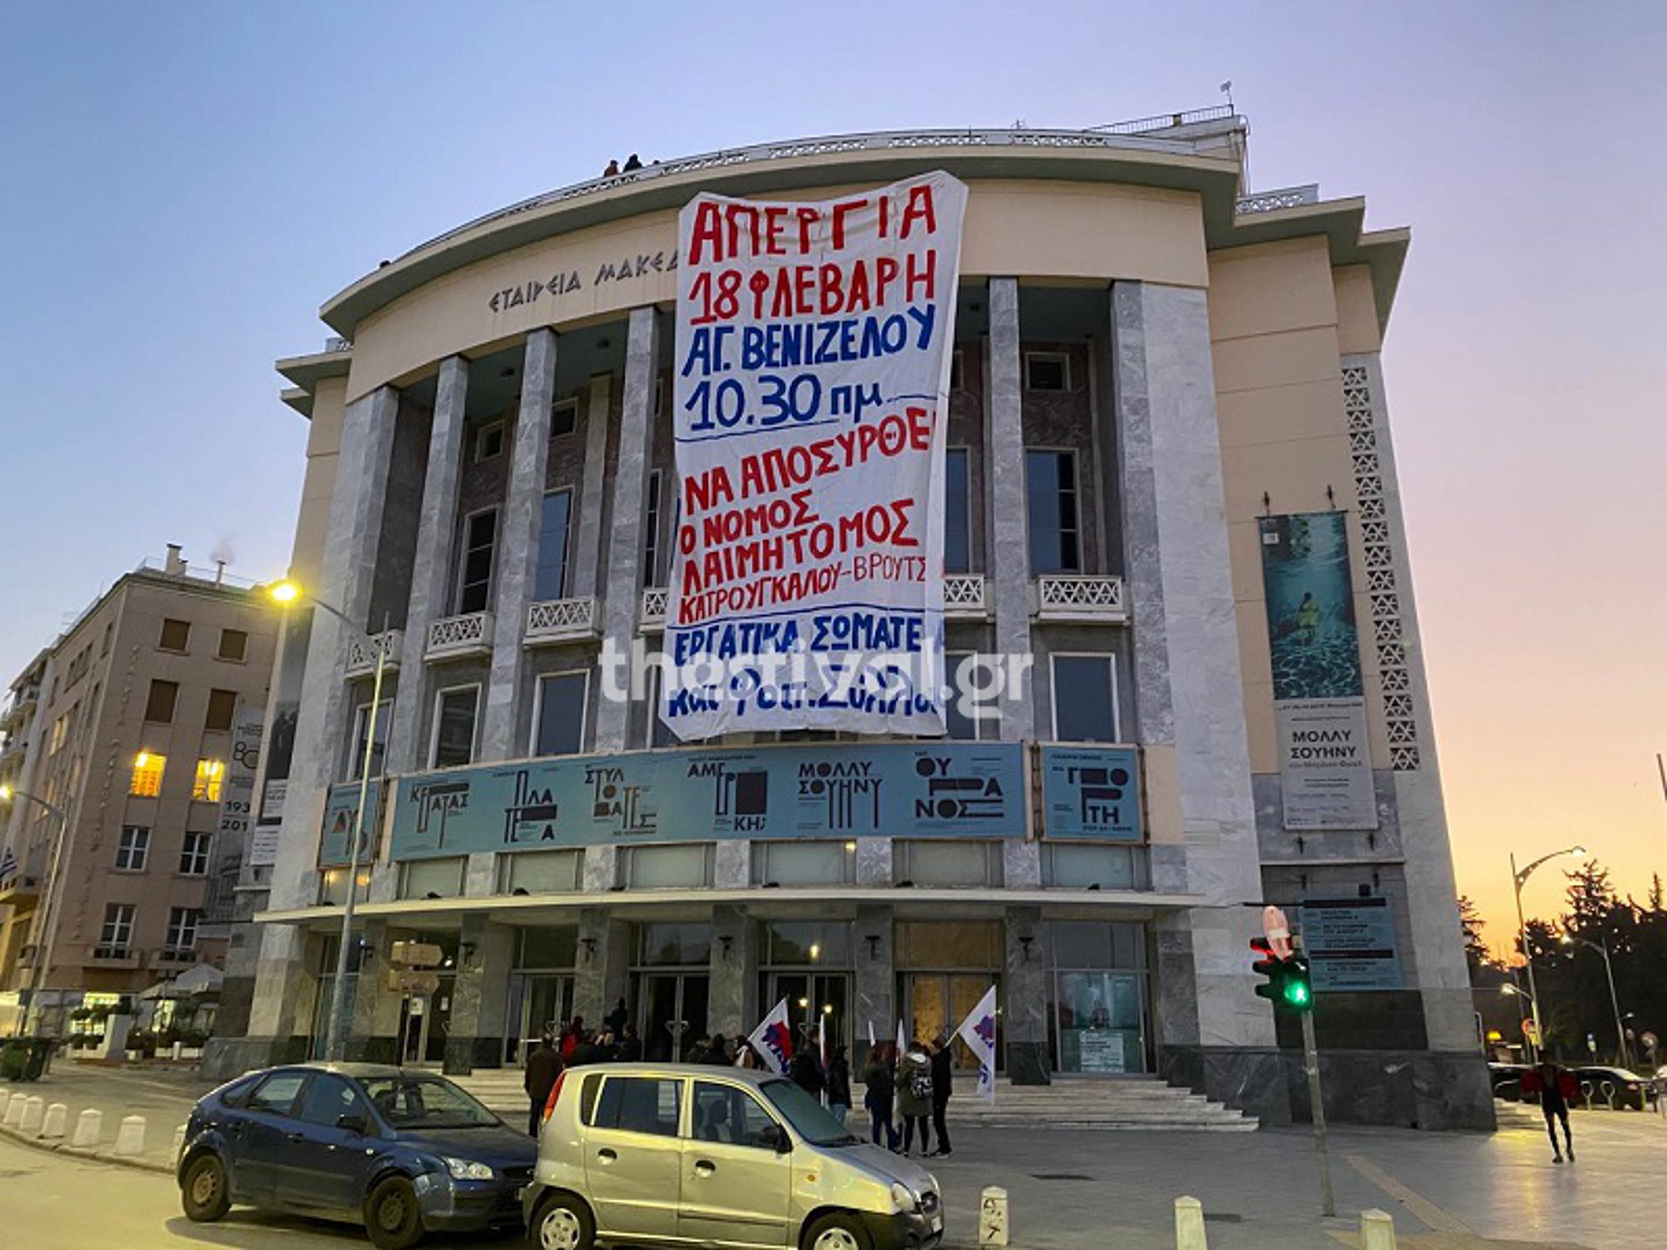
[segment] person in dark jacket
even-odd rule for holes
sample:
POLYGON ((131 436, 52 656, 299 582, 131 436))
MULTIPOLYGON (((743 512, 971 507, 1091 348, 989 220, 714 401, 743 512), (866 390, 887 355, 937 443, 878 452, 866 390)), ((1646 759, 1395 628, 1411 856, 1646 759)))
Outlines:
POLYGON ((865 1087, 864 1104, 870 1116, 872 1142, 876 1145, 883 1145, 894 1151, 898 1148, 899 1138, 893 1119, 895 1093, 894 1056, 894 1043, 877 1043, 871 1050, 863 1072, 865 1087))
POLYGON ((807 1042, 800 1046, 789 1062, 788 1076, 791 1081, 813 1097, 819 1099, 826 1085, 825 1078, 813 1043, 807 1042))
POLYGON ((579 1039, 567 1060, 567 1067, 578 1067, 599 1062, 603 1057, 593 1034, 582 1032, 577 1035, 579 1039))
POLYGON ((851 1109, 851 1082, 847 1046, 840 1045, 835 1047, 826 1072, 826 1085, 828 1110, 843 1126, 851 1109))
POLYGON ((625 1000, 622 996, 617 1001, 614 1008, 604 1019, 604 1023, 616 1039, 622 1035, 629 1017, 625 1000))
POLYGON ((543 1109, 562 1070, 562 1060, 550 1032, 545 1032, 527 1058, 524 1076, 524 1089, 530 1101, 529 1134, 536 1139, 538 1135, 543 1109))
POLYGON ((623 1029, 619 1044, 619 1059, 624 1062, 640 1062, 643 1058, 643 1045, 633 1025, 627 1024, 623 1029))
POLYGON ((1541 1061, 1521 1083, 1524 1092, 1538 1092, 1542 1111, 1553 1150, 1553 1163, 1563 1163, 1563 1154, 1559 1149, 1556 1126, 1560 1120, 1568 1161, 1573 1162, 1575 1158, 1570 1127, 1568 1099, 1577 1088, 1573 1076, 1551 1059, 1542 1055, 1541 1061))
POLYGON ((946 1035, 941 1035, 934 1041, 931 1056, 932 1098, 933 1125, 938 1139, 938 1148, 934 1151, 928 1152, 930 1157, 947 1157, 952 1153, 946 1120, 947 1104, 953 1091, 953 1056, 951 1039, 946 1035))
POLYGON ((930 1059, 923 1044, 917 1040, 900 1059, 897 1066, 896 1086, 898 1109, 902 1118, 902 1152, 906 1157, 914 1148, 914 1139, 918 1132, 921 1153, 928 1154, 931 1148, 929 1122, 928 1118, 933 1108, 933 1088, 930 1059))

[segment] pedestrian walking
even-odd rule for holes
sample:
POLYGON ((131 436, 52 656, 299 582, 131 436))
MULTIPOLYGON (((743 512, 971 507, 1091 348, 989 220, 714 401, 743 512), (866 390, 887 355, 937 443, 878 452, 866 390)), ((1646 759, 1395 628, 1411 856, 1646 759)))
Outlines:
POLYGON ((845 1124, 851 1108, 851 1081, 847 1047, 839 1044, 835 1048, 826 1072, 826 1085, 828 1109, 841 1125, 845 1124))
POLYGON ((913 1150, 915 1136, 918 1131, 921 1154, 929 1154, 931 1148, 929 1118, 933 1110, 932 1064, 924 1045, 916 1039, 899 1063, 897 1075, 897 1100, 903 1123, 902 1153, 906 1156, 913 1150))
POLYGON ((863 1073, 865 1088, 864 1104, 870 1118, 872 1143, 895 1151, 899 1147, 899 1135, 893 1119, 896 1083, 894 1070, 895 1052, 894 1044, 887 1042, 877 1044, 871 1048, 863 1073))
POLYGON ((527 1057, 524 1078, 524 1089, 529 1099, 529 1135, 537 1139, 543 1111, 552 1090, 562 1070, 562 1060, 550 1032, 545 1031, 527 1057))
POLYGON ((1569 1118, 1569 1100, 1576 1096, 1578 1089, 1574 1076, 1548 1057, 1542 1055, 1540 1063, 1522 1078, 1521 1087, 1524 1093, 1538 1093, 1547 1131, 1553 1150, 1553 1163, 1563 1163, 1563 1154, 1559 1148, 1556 1126, 1560 1120, 1568 1161, 1575 1161, 1569 1118))
POLYGON ((791 1081, 813 1097, 820 1099, 826 1084, 823 1072, 816 1056, 814 1043, 806 1040, 795 1053, 789 1063, 788 1076, 791 1081))
POLYGON ((947 1105, 953 1091, 953 1055, 951 1038, 946 1034, 940 1034, 934 1041, 931 1056, 932 1106, 933 1123, 938 1142, 937 1150, 930 1152, 931 1157, 949 1157, 952 1152, 946 1120, 947 1105))

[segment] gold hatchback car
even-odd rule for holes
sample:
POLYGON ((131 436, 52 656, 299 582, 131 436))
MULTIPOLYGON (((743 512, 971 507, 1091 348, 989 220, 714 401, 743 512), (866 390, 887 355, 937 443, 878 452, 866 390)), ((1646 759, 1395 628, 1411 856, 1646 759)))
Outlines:
POLYGON ((944 1225, 939 1186, 928 1171, 854 1136, 799 1087, 778 1076, 727 1067, 610 1063, 564 1071, 547 1103, 535 1173, 522 1198, 531 1245, 541 1250, 589 1250, 598 1243, 648 1247, 722 1247, 737 1250, 928 1250, 941 1244, 944 1225))

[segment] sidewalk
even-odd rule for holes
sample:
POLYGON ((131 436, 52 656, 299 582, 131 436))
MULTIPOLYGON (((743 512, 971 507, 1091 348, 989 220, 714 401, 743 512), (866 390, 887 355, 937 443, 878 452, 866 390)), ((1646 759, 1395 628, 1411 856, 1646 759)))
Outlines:
POLYGON ((33 1133, 25 1135, 14 1126, 0 1127, 0 1131, 10 1138, 60 1150, 64 1153, 172 1173, 173 1163, 172 1145, 175 1129, 186 1122, 193 1104, 215 1084, 198 1077, 194 1068, 109 1066, 78 1062, 58 1056, 47 1074, 37 1081, 0 1086, 0 1114, 13 1093, 42 1098, 45 1104, 64 1103, 68 1111, 66 1136, 61 1142, 47 1143, 33 1133), (120 1158, 112 1153, 122 1118, 138 1114, 146 1119, 145 1149, 138 1157, 120 1158), (90 1150, 69 1147, 80 1111, 91 1108, 103 1112, 99 1146, 90 1150))

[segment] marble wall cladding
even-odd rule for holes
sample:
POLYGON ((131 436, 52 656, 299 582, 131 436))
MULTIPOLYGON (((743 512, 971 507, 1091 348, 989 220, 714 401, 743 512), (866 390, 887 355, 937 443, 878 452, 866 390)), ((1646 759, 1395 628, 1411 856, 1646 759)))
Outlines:
POLYGON ((1151 950, 1154 966, 1153 986, 1155 1018, 1159 1042, 1163 1046, 1196 1046, 1200 1043, 1198 992, 1193 957, 1191 928, 1187 916, 1171 914, 1154 922, 1152 927, 1151 950))
POLYGON ((1190 884, 1185 847, 1165 844, 1154 844, 1147 848, 1148 867, 1152 889, 1159 894, 1179 894, 1187 892, 1190 884))
POLYGON ((751 884, 752 843, 745 839, 727 839, 717 841, 714 848, 713 871, 713 888, 721 890, 737 890, 750 888, 751 884))
POLYGON ((691 1021, 697 1032, 703 1028, 730 1037, 743 1036, 754 1027, 761 1013, 758 1005, 759 925, 747 917, 743 908, 719 905, 713 909, 707 1022, 691 1021))
POLYGON ((1394 771, 1376 768, 1373 773, 1376 807, 1379 823, 1377 830, 1289 831, 1283 827, 1282 779, 1279 774, 1253 774, 1252 779, 1259 852, 1264 861, 1295 862, 1305 858, 1319 859, 1384 860, 1398 858, 1403 854, 1394 771))
POLYGON ((582 888, 588 894, 602 894, 614 889, 619 881, 618 848, 608 843, 585 848, 582 869, 582 888))
POLYGON ((854 989, 854 1032, 865 1039, 868 1026, 872 1024, 877 1037, 892 1038, 899 1009, 895 996, 893 920, 892 908, 884 905, 859 905, 853 927, 854 989))
POLYGON ((449 597, 456 542, 462 438, 470 366, 465 358, 454 355, 440 364, 405 620, 403 647, 399 656, 404 697, 394 699, 387 757, 391 772, 411 771, 419 766, 421 713, 428 700, 429 685, 424 663, 427 629, 432 621, 449 614, 449 597))
POLYGON ((465 869, 464 894, 469 897, 487 897, 498 893, 498 857, 492 852, 476 852, 468 855, 465 869))
POLYGON ((1005 961, 1002 996, 1002 1040, 1008 1078, 1016 1084, 1050 1084, 1047 1022, 1050 956, 1047 947, 1047 926, 1042 923, 1040 907, 1009 907, 1006 911, 1005 938, 1005 961))
POLYGON ((864 837, 857 839, 857 886, 888 887, 893 884, 893 841, 887 837, 864 837))
MULTIPOLYGON (((985 442, 990 467, 985 496, 989 550, 1015 556, 994 560, 988 570, 990 591, 993 595, 996 652, 1014 657, 1030 655, 1030 589, 1027 553, 1025 470, 1018 284, 1014 278, 992 278, 989 282, 989 393, 985 442)), ((1002 741, 1032 740, 1035 736, 1034 712, 1029 699, 1003 702, 999 733, 1002 741)))
POLYGON ((578 952, 574 976, 574 1013, 583 1016, 593 1028, 601 1022, 619 998, 627 996, 629 988, 631 926, 627 922, 610 918, 606 909, 599 907, 580 908, 577 937, 578 952))
POLYGON ((1013 838, 1002 841, 1003 869, 1003 886, 1009 889, 1038 889, 1042 887, 1041 847, 1038 842, 1013 838))

